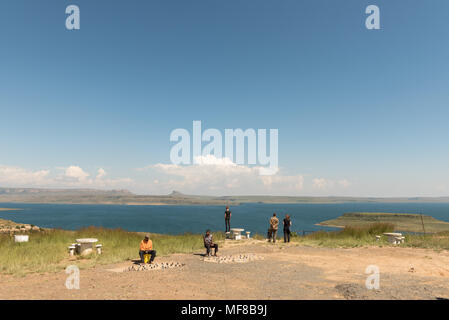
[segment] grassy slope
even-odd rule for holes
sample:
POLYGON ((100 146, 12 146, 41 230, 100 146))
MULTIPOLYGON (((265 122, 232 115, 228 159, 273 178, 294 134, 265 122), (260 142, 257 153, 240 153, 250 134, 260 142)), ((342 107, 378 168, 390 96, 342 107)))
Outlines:
MULTIPOLYGON (((321 222, 319 225, 344 227, 347 226, 366 226, 375 223, 389 223, 394 224, 396 230, 414 232, 423 232, 423 228, 422 224, 421 215, 415 214, 385 213, 360 212, 362 213, 346 213, 336 219, 321 222)), ((430 233, 449 231, 449 223, 447 222, 441 221, 426 215, 422 215, 425 231, 430 233)))
MULTIPOLYGON (((143 237, 141 233, 133 233, 118 229, 107 229, 90 227, 78 231, 50 230, 43 232, 35 232, 30 234, 30 243, 15 243, 13 239, 7 235, 0 235, 0 273, 22 275, 31 272, 54 272, 63 269, 67 266, 75 263, 82 268, 92 266, 96 264, 104 264, 115 263, 138 258, 139 244, 143 237), (94 237, 99 239, 99 243, 103 244, 103 255, 93 254, 87 257, 76 257, 77 261, 70 260, 67 247, 77 238, 94 237)), ((201 235, 186 234, 177 236, 152 234, 151 238, 158 257, 174 253, 189 253, 201 251, 204 249, 201 235)), ((215 234, 214 238, 218 241, 223 238, 221 234, 215 234)))
MULTIPOLYGON (((346 248, 368 246, 393 246, 387 241, 387 237, 382 236, 380 241, 376 240, 375 235, 380 235, 385 232, 390 232, 394 229, 394 225, 387 223, 376 223, 363 226, 356 226, 346 227, 342 230, 331 232, 326 232, 322 231, 314 233, 301 237, 294 234, 291 240, 302 245, 327 247, 334 248, 341 247, 346 248)), ((428 234, 422 235, 406 234, 404 243, 395 247, 403 247, 424 248, 438 250, 449 250, 449 232, 440 232, 438 233, 428 234)))
POLYGON ((0 219, 0 229, 2 229, 4 227, 12 227, 21 226, 25 224, 20 224, 13 221, 8 220, 0 219))
MULTIPOLYGON (((366 236, 359 238, 355 238, 351 236, 347 236, 343 235, 339 236, 327 235, 329 234, 314 234, 303 237, 293 237, 292 241, 301 245, 317 247, 338 248, 345 248, 375 246, 383 247, 392 246, 388 241, 386 237, 382 237, 381 241, 376 241, 374 236, 366 236)), ((437 250, 449 250, 449 232, 443 232, 443 233, 420 235, 405 235, 405 243, 394 246, 397 247, 423 248, 437 250)))
MULTIPOLYGON (((28 273, 61 271, 69 265, 75 264, 81 268, 91 267, 100 264, 116 263, 138 258, 139 244, 143 237, 141 233, 127 232, 120 229, 108 229, 91 227, 75 231, 51 230, 30 233, 30 243, 15 243, 13 239, 7 235, 0 235, 0 273, 20 276, 28 273), (94 237, 99 239, 99 243, 103 244, 103 255, 93 254, 87 257, 78 257, 69 259, 67 247, 76 240, 75 238, 94 237)), ((340 247, 347 248, 365 246, 391 246, 384 236, 380 242, 375 240, 375 235, 394 230, 394 226, 387 223, 378 223, 360 227, 347 227, 341 230, 333 232, 318 232, 302 237, 292 234, 292 242, 305 246, 340 247)), ((203 252, 204 248, 201 235, 187 234, 177 236, 152 234, 151 238, 159 256, 177 253, 184 253, 203 252)), ((415 247, 439 250, 449 250, 449 232, 435 234, 419 235, 406 235, 406 242, 399 247, 415 247)), ((223 240, 223 234, 218 233, 214 235, 215 240, 219 242, 223 240)), ((253 238, 264 241, 264 236, 255 234, 253 238)), ((280 240, 277 245, 282 245, 280 240)))

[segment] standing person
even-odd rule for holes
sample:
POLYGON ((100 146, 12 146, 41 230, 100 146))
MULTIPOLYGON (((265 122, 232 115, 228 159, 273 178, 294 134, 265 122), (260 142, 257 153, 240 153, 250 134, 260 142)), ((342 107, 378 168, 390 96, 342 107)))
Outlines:
POLYGON ((290 221, 290 217, 287 213, 285 217, 283 220, 283 227, 284 239, 284 243, 289 242, 290 242, 290 227, 292 224, 291 219, 290 221))
POLYGON ((230 227, 231 211, 229 210, 229 206, 226 206, 225 214, 224 218, 225 216, 225 228, 226 226, 225 232, 226 232, 230 231, 230 227))
POLYGON ((209 256, 210 256, 210 254, 211 248, 214 248, 214 256, 217 256, 218 248, 218 244, 215 244, 213 241, 213 237, 210 231, 211 230, 207 230, 205 235, 203 239, 204 239, 204 245, 207 250, 206 255, 209 256))
POLYGON ((141 261, 141 263, 144 263, 144 254, 150 254, 151 256, 149 263, 151 264, 154 260, 156 256, 156 251, 154 250, 153 249, 152 241, 149 239, 149 235, 145 235, 144 239, 141 241, 140 245, 140 249, 139 254, 141 261))
POLYGON ((274 244, 276 242, 276 238, 279 222, 278 218, 276 217, 276 213, 273 213, 273 215, 270 220, 270 228, 271 234, 269 240, 269 241, 273 240, 274 244))

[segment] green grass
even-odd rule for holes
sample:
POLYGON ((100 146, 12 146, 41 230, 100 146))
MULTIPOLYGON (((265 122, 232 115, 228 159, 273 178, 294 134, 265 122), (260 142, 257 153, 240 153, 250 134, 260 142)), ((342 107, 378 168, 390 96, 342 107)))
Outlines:
MULTIPOLYGON (((321 231, 309 234, 303 237, 293 233, 292 236, 292 241, 302 245, 327 247, 334 248, 345 248, 369 246, 394 246, 387 241, 387 237, 382 236, 380 241, 376 241, 376 235, 381 235, 385 232, 390 232, 394 230, 394 225, 387 223, 374 223, 363 226, 355 226, 346 227, 341 230, 329 232, 321 231)), ((442 232, 438 233, 428 234, 423 235, 405 234, 405 243, 395 246, 398 247, 411 247, 432 249, 439 250, 449 250, 449 232, 442 232)))
MULTIPOLYGON (((0 235, 0 273, 20 276, 30 273, 40 273, 61 271, 69 265, 75 264, 81 268, 86 268, 101 264, 111 264, 138 258, 139 244, 143 237, 143 233, 128 232, 121 229, 110 229, 91 227, 76 231, 54 230, 47 230, 43 232, 30 232, 30 243, 15 243, 13 238, 4 234, 0 235), (96 237, 103 246, 103 255, 98 255, 94 253, 86 257, 77 257, 69 259, 67 247, 78 238, 86 238, 88 237, 96 237)), ((391 246, 383 236, 381 241, 376 241, 375 235, 393 231, 395 227, 389 223, 375 223, 362 226, 350 226, 338 231, 328 232, 320 231, 302 237, 292 232, 291 241, 300 245, 330 247, 330 248, 341 247, 346 248, 366 246, 391 246)), ((158 256, 163 256, 176 253, 204 252, 202 236, 197 234, 169 235, 149 234, 158 256)), ((449 250, 449 231, 431 234, 421 235, 405 235, 407 241, 399 247, 407 247, 426 248, 440 250, 449 250)), ((224 240, 224 233, 214 233, 214 239, 218 242, 224 240)), ((254 234, 252 238, 259 240, 266 240, 264 235, 254 234)), ((282 231, 278 233, 279 242, 275 245, 282 244, 282 231)))
POLYGON ((406 242, 402 245, 408 247, 425 248, 439 250, 449 250, 449 232, 441 232, 436 234, 416 235, 406 236, 406 242))
POLYGON ((376 241, 375 236, 387 232, 392 232, 394 229, 394 225, 387 223, 374 223, 374 224, 363 226, 352 226, 346 227, 341 230, 328 232, 324 231, 320 231, 309 234, 303 237, 299 237, 296 233, 292 235, 292 241, 301 243, 305 245, 309 245, 331 247, 354 247, 372 245, 379 245, 380 243, 376 241))
MULTIPOLYGON (((15 243, 13 238, 8 235, 0 235, 0 273, 7 274, 21 275, 34 272, 53 272, 65 269, 67 265, 76 264, 82 268, 89 267, 99 264, 115 263, 138 258, 139 244, 143 237, 141 233, 126 232, 120 229, 110 229, 90 227, 76 231, 50 230, 43 232, 30 232, 30 242, 24 243, 15 243), (75 261, 69 259, 68 248, 77 238, 96 237, 103 246, 103 255, 98 255, 94 253, 86 257, 77 256, 75 261)), ((175 253, 190 253, 204 250, 202 235, 188 234, 175 236, 171 235, 149 234, 158 256, 162 256, 175 253)), ((222 233, 214 234, 215 241, 221 241, 224 237, 222 233)))

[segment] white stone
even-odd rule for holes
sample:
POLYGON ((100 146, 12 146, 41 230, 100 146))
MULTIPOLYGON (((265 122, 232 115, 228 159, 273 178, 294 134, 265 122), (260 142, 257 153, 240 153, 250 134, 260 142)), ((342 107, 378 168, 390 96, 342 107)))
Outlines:
POLYGON ((14 238, 15 238, 15 242, 21 243, 22 242, 28 242, 29 240, 29 236, 27 235, 15 235, 14 238))

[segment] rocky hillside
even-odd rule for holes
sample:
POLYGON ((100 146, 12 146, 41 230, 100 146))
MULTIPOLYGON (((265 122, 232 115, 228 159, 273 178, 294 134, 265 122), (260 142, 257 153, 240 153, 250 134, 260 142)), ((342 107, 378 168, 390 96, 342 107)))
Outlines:
POLYGON ((33 231, 39 231, 43 230, 40 227, 28 224, 22 224, 14 222, 13 221, 0 219, 0 233, 7 233, 11 234, 18 233, 25 233, 33 231))

